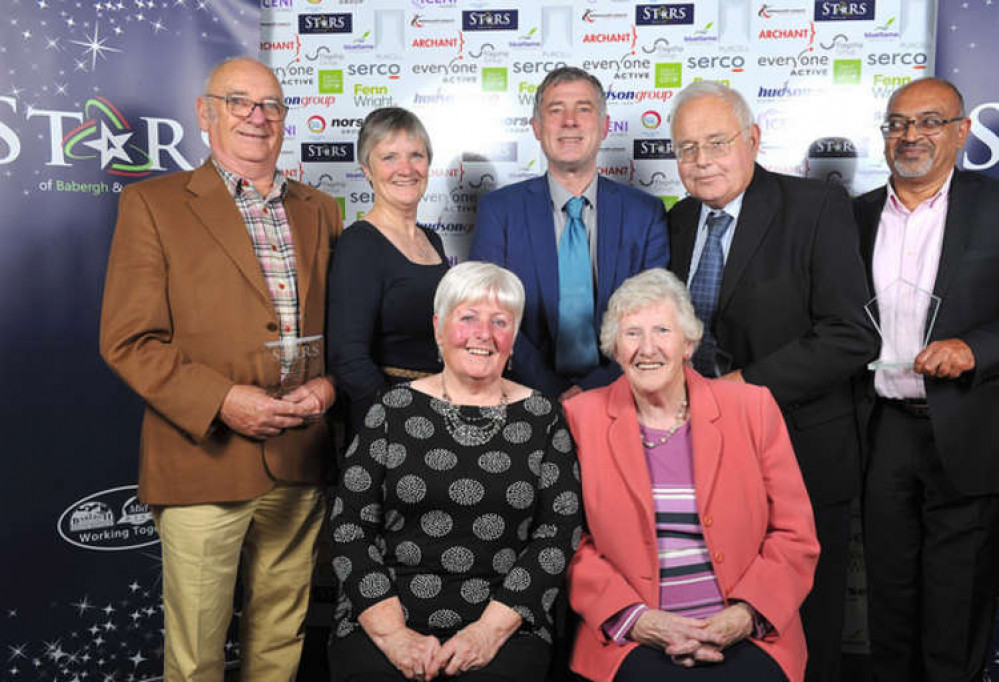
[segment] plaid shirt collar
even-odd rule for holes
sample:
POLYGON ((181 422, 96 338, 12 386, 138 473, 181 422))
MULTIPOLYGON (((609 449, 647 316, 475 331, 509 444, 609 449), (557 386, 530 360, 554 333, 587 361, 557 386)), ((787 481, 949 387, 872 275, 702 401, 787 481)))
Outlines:
MULTIPOLYGON (((250 180, 241 177, 225 168, 216 160, 212 157, 212 162, 222 179, 228 191, 232 197, 237 198, 248 188, 255 188, 250 180)), ((267 202, 275 199, 284 200, 288 187, 287 180, 283 173, 275 169, 272 187, 267 196, 262 198, 267 202)))

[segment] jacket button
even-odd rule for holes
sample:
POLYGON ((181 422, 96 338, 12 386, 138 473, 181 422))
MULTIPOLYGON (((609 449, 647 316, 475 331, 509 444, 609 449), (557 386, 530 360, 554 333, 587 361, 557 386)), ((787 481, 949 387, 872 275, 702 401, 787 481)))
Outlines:
POLYGON ((266 327, 268 331, 277 331, 278 327, 277 323, 273 322, 269 322, 266 327))
POLYGON ((724 560, 724 554, 721 552, 715 552, 713 556, 714 559, 716 563, 722 563, 724 560))
POLYGON ((713 523, 713 518, 710 516, 706 516, 703 520, 703 526, 706 527, 711 527, 713 523))

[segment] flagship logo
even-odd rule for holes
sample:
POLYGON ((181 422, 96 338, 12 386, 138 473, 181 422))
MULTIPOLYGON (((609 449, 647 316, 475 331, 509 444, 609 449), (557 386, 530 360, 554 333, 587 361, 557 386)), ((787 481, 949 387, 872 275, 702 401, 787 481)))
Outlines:
POLYGON ((692 25, 694 21, 694 3, 671 3, 667 4, 658 4, 636 5, 635 10, 635 23, 642 26, 657 25, 692 25))
POLYGON ((870 20, 874 20, 875 8, 875 0, 855 1, 842 1, 816 0, 814 7, 814 20, 819 21, 870 20))
POLYGON ((471 31, 518 30, 518 10, 474 10, 462 12, 462 30, 471 31))
POLYGON ((137 486, 130 485, 103 490, 87 496, 73 503, 60 516, 57 523, 58 534, 67 542, 77 547, 97 551, 121 551, 139 548, 157 543, 159 538, 148 506, 137 500, 137 486))
MULTIPOLYGON (((184 136, 183 126, 174 119, 140 116, 141 125, 135 125, 109 100, 103 97, 94 97, 86 100, 82 112, 44 109, 27 106, 23 113, 25 120, 46 119, 38 133, 38 143, 33 139, 31 144, 49 145, 46 166, 67 168, 96 160, 101 170, 111 175, 126 178, 143 178, 155 172, 168 170, 165 162, 169 159, 177 169, 189 170, 193 167, 177 148, 184 136)), ((22 147, 17 131, 3 122, 0 116, 0 165, 12 163, 19 157, 22 147)), ((0 95, 0 114, 7 112, 18 114, 19 99, 0 95)), ((71 185, 80 184, 48 180, 49 187, 39 189, 62 191, 83 191, 72 187, 60 188, 62 184, 71 185)), ((116 191, 120 191, 120 185, 115 183, 116 191)))

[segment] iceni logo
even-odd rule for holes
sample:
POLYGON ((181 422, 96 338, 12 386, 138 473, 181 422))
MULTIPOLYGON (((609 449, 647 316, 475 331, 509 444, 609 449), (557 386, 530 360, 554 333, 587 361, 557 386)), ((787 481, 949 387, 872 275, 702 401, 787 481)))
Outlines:
POLYGON ((128 142, 134 133, 130 124, 116 107, 109 101, 102 97, 95 97, 87 101, 84 108, 84 123, 68 132, 62 140, 63 155, 74 160, 92 159, 100 157, 101 168, 113 175, 137 178, 145 177, 152 173, 153 161, 144 149, 128 142), (83 148, 88 148, 98 153, 92 153, 83 148))

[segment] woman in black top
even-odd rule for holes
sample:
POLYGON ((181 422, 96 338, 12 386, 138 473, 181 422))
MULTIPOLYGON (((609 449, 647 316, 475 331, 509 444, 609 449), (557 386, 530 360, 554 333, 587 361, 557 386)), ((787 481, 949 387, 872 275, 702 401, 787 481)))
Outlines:
POLYGON ((418 205, 425 191, 432 154, 431 144, 424 126, 413 113, 395 106, 374 110, 366 118, 358 135, 358 157, 363 171, 374 191, 374 205, 363 219, 352 224, 338 240, 329 286, 328 344, 330 351, 330 364, 339 391, 350 398, 352 424, 356 430, 376 393, 389 385, 439 371, 441 366, 434 344, 431 320, 433 294, 448 265, 440 236, 416 223, 418 205))
POLYGON ((391 388, 374 401, 346 455, 331 516, 334 568, 340 587, 331 652, 338 682, 428 680, 459 675, 468 682, 541 682, 546 676, 553 631, 551 609, 562 587, 564 572, 581 537, 580 484, 574 446, 557 400, 502 378, 523 311, 524 289, 514 274, 490 263, 467 262, 453 267, 441 282, 434 300, 434 326, 444 365, 441 373, 391 388))

